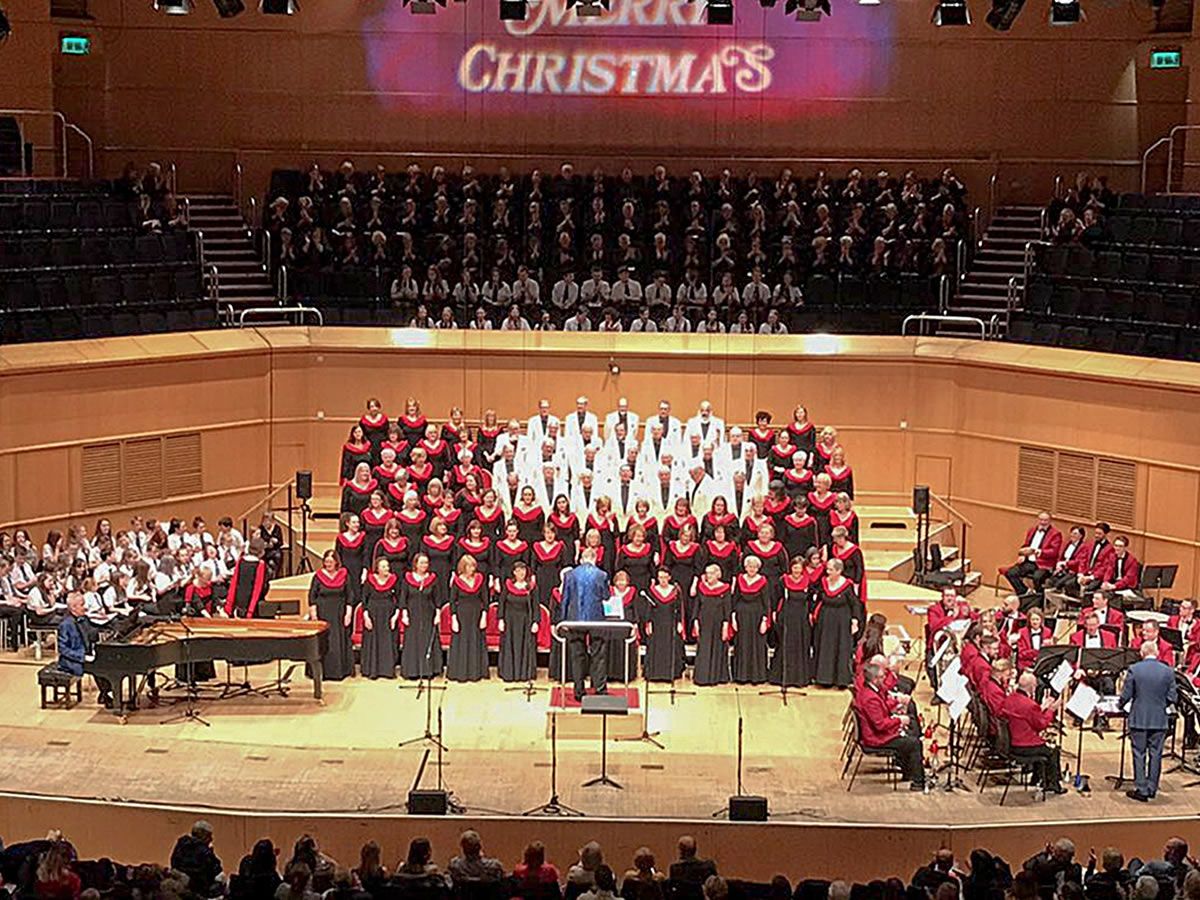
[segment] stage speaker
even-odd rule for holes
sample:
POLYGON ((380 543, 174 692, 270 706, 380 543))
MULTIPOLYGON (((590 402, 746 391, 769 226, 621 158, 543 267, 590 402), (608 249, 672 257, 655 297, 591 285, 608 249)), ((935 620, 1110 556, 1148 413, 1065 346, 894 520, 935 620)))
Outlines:
POLYGON ((408 795, 407 810, 409 814, 418 815, 446 815, 448 810, 448 792, 444 790, 416 790, 410 790, 408 795))
POLYGON ((763 822, 768 820, 768 805, 766 796, 746 795, 737 795, 729 797, 729 821, 748 821, 763 822))
POLYGON ((311 470, 297 470, 295 476, 295 488, 297 496, 300 500, 308 500, 312 498, 313 494, 313 489, 312 474, 311 470))
POLYGON ((930 506, 930 488, 926 485, 918 485, 913 487, 913 494, 912 507, 915 514, 920 515, 928 513, 930 506))

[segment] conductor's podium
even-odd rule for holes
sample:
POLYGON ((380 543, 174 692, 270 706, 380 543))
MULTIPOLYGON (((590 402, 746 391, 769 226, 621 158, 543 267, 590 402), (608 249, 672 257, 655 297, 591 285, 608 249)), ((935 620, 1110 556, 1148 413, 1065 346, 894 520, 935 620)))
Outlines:
MULTIPOLYGON (((547 711, 546 728, 548 738, 557 727, 557 738, 564 740, 599 740, 606 726, 609 739, 640 736, 644 732, 645 716, 642 690, 645 686, 639 680, 635 683, 637 664, 635 653, 633 666, 623 666, 624 680, 614 680, 610 674, 606 691, 610 697, 623 699, 627 714, 592 715, 584 712, 582 703, 574 699, 571 674, 568 670, 569 654, 567 638, 571 633, 586 632, 594 638, 601 637, 611 640, 608 659, 609 671, 613 671, 612 654, 624 651, 625 659, 629 659, 629 647, 637 647, 637 628, 631 623, 620 620, 593 622, 560 622, 553 627, 553 635, 559 646, 561 664, 559 670, 549 673, 552 684, 547 711)), ((589 681, 588 694, 593 694, 589 681)))

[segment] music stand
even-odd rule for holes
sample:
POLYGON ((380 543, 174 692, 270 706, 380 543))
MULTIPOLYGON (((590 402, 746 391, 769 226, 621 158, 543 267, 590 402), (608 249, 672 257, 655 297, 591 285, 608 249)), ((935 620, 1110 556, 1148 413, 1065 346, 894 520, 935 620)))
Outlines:
MULTIPOLYGON (((1085 672, 1092 672, 1115 677, 1140 659, 1140 654, 1136 651, 1126 647, 1120 648, 1095 648, 1083 650, 1080 665, 1085 672)), ((1125 744, 1128 733, 1127 717, 1122 716, 1122 731, 1119 738, 1120 744, 1119 773, 1115 776, 1106 776, 1106 780, 1114 782, 1114 788, 1120 788, 1126 780, 1123 775, 1125 758, 1125 744)), ((1082 745, 1082 721, 1080 727, 1080 749, 1082 745)))
POLYGON ((1143 593, 1154 593, 1154 604, 1156 608, 1160 605, 1161 598, 1160 594, 1162 590, 1173 588, 1179 567, 1176 563, 1168 565, 1145 565, 1141 571, 1141 589, 1143 593))
POLYGON ((583 787, 603 785, 623 790, 623 786, 607 775, 607 720, 610 715, 628 716, 628 696, 590 694, 584 697, 581 703, 581 712, 585 715, 600 715, 602 722, 601 749, 601 771, 600 775, 583 783, 583 787))
POLYGON ((551 791, 549 800, 545 804, 523 811, 522 816, 544 816, 583 817, 584 813, 561 802, 557 788, 557 713, 551 712, 551 791))

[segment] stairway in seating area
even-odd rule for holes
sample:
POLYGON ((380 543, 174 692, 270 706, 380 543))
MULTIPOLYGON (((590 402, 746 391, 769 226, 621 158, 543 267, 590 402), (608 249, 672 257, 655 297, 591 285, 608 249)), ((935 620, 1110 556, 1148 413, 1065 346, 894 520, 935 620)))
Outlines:
POLYGON ((235 317, 238 310, 258 306, 277 306, 274 288, 253 241, 253 234, 244 221, 232 197, 225 195, 188 195, 191 227, 202 232, 204 237, 205 263, 217 267, 220 309, 223 317, 228 306, 233 308, 235 317))
MULTIPOLYGON (((1028 242, 1040 240, 1041 206, 1005 206, 998 208, 987 228, 979 248, 947 311, 950 315, 976 317, 988 324, 994 315, 998 315, 1001 336, 1005 325, 1008 285, 1011 278, 1016 278, 1018 290, 1023 287, 1025 246, 1028 242)), ((978 330, 961 324, 947 324, 939 327, 938 334, 945 336, 978 336, 978 330)))

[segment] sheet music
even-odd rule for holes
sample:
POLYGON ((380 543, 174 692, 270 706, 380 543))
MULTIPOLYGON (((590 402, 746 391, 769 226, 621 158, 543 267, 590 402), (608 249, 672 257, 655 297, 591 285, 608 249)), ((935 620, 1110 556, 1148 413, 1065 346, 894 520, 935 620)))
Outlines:
POLYGON ((1057 694, 1061 695, 1069 683, 1074 673, 1074 669, 1070 662, 1064 659, 1051 676, 1049 683, 1052 690, 1057 694))
POLYGON ((967 709, 970 699, 970 693, 964 689, 959 694, 951 703, 948 709, 949 716, 956 723, 967 709))
POLYGON ((623 603, 619 597, 611 596, 603 601, 603 612, 605 617, 611 619, 623 619, 624 615, 623 607, 623 603))
MULTIPOLYGON (((943 656, 953 644, 953 640, 945 639, 934 653, 930 665, 935 668, 943 656)), ((955 667, 959 665, 959 662, 956 658, 951 664, 951 668, 957 671, 955 667)))
POLYGON ((937 693, 938 697, 951 706, 961 701, 964 696, 969 700, 968 684, 967 679, 961 672, 961 661, 957 657, 940 676, 937 693))
POLYGON ((1085 683, 1079 683, 1066 705, 1066 710, 1081 720, 1089 719, 1099 700, 1099 694, 1090 686, 1085 683))

